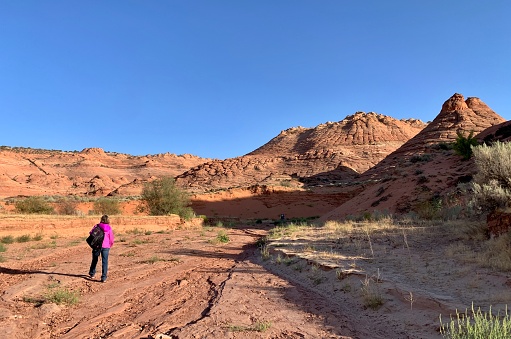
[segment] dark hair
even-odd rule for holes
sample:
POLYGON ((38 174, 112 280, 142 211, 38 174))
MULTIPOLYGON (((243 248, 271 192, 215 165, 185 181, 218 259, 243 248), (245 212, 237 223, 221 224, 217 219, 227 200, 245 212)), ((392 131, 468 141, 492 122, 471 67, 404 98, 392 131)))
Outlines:
POLYGON ((100 223, 107 224, 111 223, 109 222, 109 218, 108 215, 103 215, 101 218, 101 219, 100 223))

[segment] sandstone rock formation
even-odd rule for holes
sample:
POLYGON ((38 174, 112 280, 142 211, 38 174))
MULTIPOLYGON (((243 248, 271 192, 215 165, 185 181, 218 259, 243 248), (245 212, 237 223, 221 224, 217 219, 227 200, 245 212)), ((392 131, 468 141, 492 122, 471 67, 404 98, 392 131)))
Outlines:
POLYGON ((174 176, 198 164, 211 160, 189 155, 160 154, 156 155, 134 156, 123 154, 106 152, 98 148, 87 148, 80 152, 67 152, 2 146, 0 150, 0 197, 24 195, 107 195, 111 194, 130 195, 139 195, 144 182, 160 176, 174 176))
POLYGON ((507 142, 511 141, 511 121, 506 121, 506 122, 493 126, 487 129, 480 133, 477 137, 480 142, 490 143, 494 141, 507 142))
POLYGON ((377 163, 416 134, 426 126, 422 121, 413 119, 399 120, 379 114, 358 112, 339 122, 328 122, 313 128, 296 127, 285 130, 266 144, 245 156, 202 164, 178 176, 176 181, 182 186, 194 191, 200 191, 232 187, 249 186, 257 184, 276 184, 294 179, 316 184, 325 183, 333 184, 340 181, 345 182, 351 180, 377 163))
POLYGON ((390 212, 405 213, 418 210, 430 203, 441 200, 445 207, 449 199, 456 199, 455 190, 458 183, 469 180, 474 173, 473 161, 463 161, 444 145, 452 142, 456 139, 458 130, 466 136, 472 131, 476 134, 501 123, 505 121, 478 98, 469 98, 465 101, 461 94, 456 93, 444 103, 438 116, 419 133, 375 166, 363 174, 359 180, 369 186, 364 191, 349 201, 323 216, 323 219, 339 219, 351 214, 359 214, 367 211, 386 210, 390 212))

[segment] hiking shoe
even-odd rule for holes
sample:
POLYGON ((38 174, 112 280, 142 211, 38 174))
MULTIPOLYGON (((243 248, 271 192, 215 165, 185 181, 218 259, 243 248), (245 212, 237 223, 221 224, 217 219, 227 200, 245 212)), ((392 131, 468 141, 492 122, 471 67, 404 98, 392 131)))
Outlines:
POLYGON ((106 282, 106 277, 105 279, 101 279, 101 282, 104 283, 106 282))
POLYGON ((94 274, 89 274, 89 278, 92 279, 94 278, 94 274))

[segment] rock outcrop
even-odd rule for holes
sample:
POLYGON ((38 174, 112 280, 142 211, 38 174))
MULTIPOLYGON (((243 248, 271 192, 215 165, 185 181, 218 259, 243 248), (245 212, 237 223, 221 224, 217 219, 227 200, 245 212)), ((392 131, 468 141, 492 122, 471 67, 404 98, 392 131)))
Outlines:
POLYGON ((340 122, 328 122, 313 128, 296 127, 285 130, 266 144, 242 157, 204 163, 178 176, 176 181, 182 186, 194 191, 222 189, 233 187, 245 187, 257 184, 277 184, 294 179, 312 184, 348 182, 373 166, 424 128, 426 124, 416 119, 398 120, 381 114, 357 112, 356 114, 348 116, 340 122))
POLYGON ((78 152, 70 152, 2 146, 0 150, 0 197, 27 195, 95 195, 100 196, 117 194, 122 195, 139 195, 143 184, 157 177, 168 176, 174 176, 185 171, 190 168, 211 160, 189 155, 162 154, 141 156, 133 156, 124 154, 105 152, 99 148, 88 148, 78 152))
POLYGON ((456 140, 458 131, 467 136, 471 131, 476 135, 488 129, 506 121, 477 98, 469 98, 465 101, 461 94, 456 93, 444 103, 438 116, 420 132, 371 169, 362 174, 358 180, 366 184, 366 189, 352 199, 322 217, 324 219, 341 219, 348 215, 377 210, 398 213, 417 212, 431 204, 441 201, 445 205, 449 199, 456 199, 456 185, 471 177, 474 173, 474 166, 472 161, 464 161, 446 146, 456 140))

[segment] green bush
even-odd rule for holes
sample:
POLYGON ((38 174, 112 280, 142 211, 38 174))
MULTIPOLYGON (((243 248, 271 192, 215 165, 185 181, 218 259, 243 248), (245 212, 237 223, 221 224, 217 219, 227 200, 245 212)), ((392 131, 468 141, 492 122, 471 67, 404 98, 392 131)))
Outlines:
POLYGON ((15 202, 15 209, 17 213, 26 214, 55 214, 53 207, 48 203, 40 196, 32 196, 15 202))
POLYGON ((44 297, 45 301, 57 304, 76 305, 79 301, 79 293, 66 288, 60 287, 52 288, 50 287, 44 297))
POLYGON ((189 207, 190 203, 188 194, 177 187, 173 178, 169 177, 163 177, 165 178, 155 180, 145 185, 142 191, 141 198, 142 203, 140 209, 151 215, 165 215, 176 214, 185 219, 189 219, 194 216, 193 210, 189 207))
POLYGON ((422 201, 415 205, 415 211, 421 219, 430 220, 436 219, 440 217, 440 214, 442 210, 443 200, 439 197, 433 197, 428 200, 422 201))
POLYGON ((121 214, 121 211, 119 201, 115 199, 111 198, 102 197, 95 201, 93 207, 93 212, 96 214, 103 214, 112 215, 121 214))
POLYGON ((452 147, 456 154, 460 155, 465 161, 471 158, 473 152, 471 148, 479 144, 477 140, 473 135, 474 132, 472 130, 469 134, 468 137, 464 137, 460 131, 457 131, 457 136, 456 140, 453 144, 452 147))
POLYGON ((223 231, 219 231, 216 238, 219 242, 224 243, 228 243, 229 241, 230 240, 228 235, 223 231))
POLYGON ((0 242, 4 244, 10 244, 14 242, 14 237, 11 235, 7 235, 9 236, 5 236, 1 238, 0 237, 0 242))
POLYGON ((16 242, 23 243, 28 242, 32 240, 31 236, 28 234, 24 234, 26 235, 23 235, 16 237, 16 242))
POLYGON ((492 211, 496 209, 509 207, 511 199, 511 143, 502 143, 497 141, 490 146, 482 145, 473 148, 473 152, 476 169, 476 174, 474 177, 472 185, 473 192, 472 204, 480 208, 485 211, 492 211))
POLYGON ((451 318, 448 324, 443 324, 440 316, 440 332, 444 338, 455 339, 492 339, 511 338, 511 318, 506 309, 502 316, 499 312, 497 315, 493 315, 491 309, 487 312, 482 312, 480 308, 475 311, 473 304, 470 312, 467 310, 461 314, 456 310, 456 318, 451 317, 451 318))

